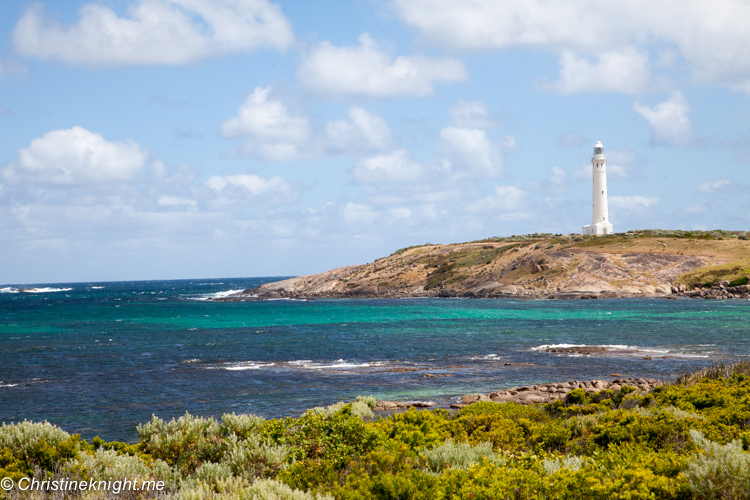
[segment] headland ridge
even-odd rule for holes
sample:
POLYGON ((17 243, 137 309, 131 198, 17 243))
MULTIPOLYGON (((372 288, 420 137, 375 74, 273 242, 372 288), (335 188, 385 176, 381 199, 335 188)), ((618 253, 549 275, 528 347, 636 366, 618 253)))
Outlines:
POLYGON ((347 266, 316 274, 292 278, 264 285, 215 300, 230 301, 259 300, 274 298, 381 298, 436 297, 554 299, 585 299, 631 297, 656 297, 673 298, 679 296, 716 299, 750 299, 750 241, 745 231, 722 231, 641 230, 602 236, 549 234, 535 234, 497 238, 454 244, 427 244, 400 249, 388 256, 367 264, 347 266))

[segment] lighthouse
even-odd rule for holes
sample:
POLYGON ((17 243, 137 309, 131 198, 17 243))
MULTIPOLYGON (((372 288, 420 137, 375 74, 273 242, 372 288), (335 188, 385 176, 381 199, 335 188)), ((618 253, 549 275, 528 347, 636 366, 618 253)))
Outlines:
POLYGON ((594 147, 594 156, 592 157, 593 183, 593 207, 592 224, 582 227, 582 234, 600 235, 601 234, 613 234, 613 225, 609 222, 608 213, 606 171, 606 158, 603 153, 603 145, 598 141, 594 147))

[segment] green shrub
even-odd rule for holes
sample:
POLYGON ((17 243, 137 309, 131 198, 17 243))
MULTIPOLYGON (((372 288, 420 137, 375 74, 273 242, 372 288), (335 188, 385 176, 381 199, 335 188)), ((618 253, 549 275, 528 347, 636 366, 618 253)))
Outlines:
POLYGON ((730 287, 734 287, 738 286, 747 285, 749 280, 747 276, 745 276, 736 279, 730 282, 729 285, 730 287))
POLYGON ((744 452, 740 441, 736 440, 724 445, 718 444, 705 439, 701 432, 691 430, 690 436, 703 451, 690 461, 685 472, 689 487, 695 498, 700 499, 730 499, 743 500, 750 499, 750 453, 744 452))
POLYGON ((358 397, 357 395, 355 402, 362 402, 366 404, 369 408, 374 409, 376 405, 377 402, 375 398, 371 396, 363 396, 359 395, 358 397))
POLYGON ((194 417, 187 413, 177 420, 173 419, 167 423, 154 415, 150 422, 138 426, 137 431, 140 437, 142 449, 155 458, 163 460, 170 465, 178 468, 183 475, 191 474, 205 462, 219 462, 227 448, 227 444, 223 438, 222 428, 218 422, 211 418, 194 417))
POLYGON ((493 450, 492 443, 488 442, 480 443, 474 446, 467 443, 454 443, 452 439, 448 439, 441 445, 428 450, 424 450, 423 454, 427 462, 427 469, 433 473, 439 473, 448 468, 453 468, 466 469, 470 466, 479 462, 483 459, 495 460, 499 457, 493 450))
POLYGON ((574 456, 570 456, 566 457, 560 457, 556 459, 545 459, 542 461, 542 465, 545 471, 548 475, 552 475, 562 469, 567 469, 574 472, 579 470, 586 460, 584 457, 574 456))
POLYGON ((232 474, 250 479, 275 477, 279 472, 287 467, 291 451, 289 447, 282 445, 274 445, 258 435, 252 435, 248 439, 240 441, 232 441, 231 446, 223 455, 220 463, 228 468, 232 474))
POLYGON ((251 484, 244 480, 235 478, 226 478, 218 480, 213 483, 199 482, 191 488, 180 492, 179 496, 180 500, 333 500, 333 497, 317 495, 295 490, 284 484, 274 480, 259 480, 251 484))
POLYGON ((75 459, 80 451, 80 435, 71 435, 59 428, 47 422, 37 423, 24 420, 23 422, 8 425, 4 424, 0 428, 0 476, 8 476, 15 480, 25 476, 32 476, 35 468, 45 471, 53 471, 62 467, 69 461, 75 459))
POLYGON ((115 450, 107 450, 102 447, 90 454, 82 454, 78 461, 87 475, 97 481, 113 478, 124 479, 152 479, 163 480, 166 484, 173 485, 177 484, 180 478, 178 472, 173 469, 165 462, 160 459, 147 464, 139 457, 119 453, 115 450))

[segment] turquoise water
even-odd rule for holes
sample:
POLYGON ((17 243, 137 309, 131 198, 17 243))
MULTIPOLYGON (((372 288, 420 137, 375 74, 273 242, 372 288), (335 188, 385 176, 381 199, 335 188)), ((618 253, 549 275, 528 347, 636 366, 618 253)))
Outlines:
POLYGON ((0 286, 0 421, 47 420, 86 437, 134 440, 136 425, 156 414, 166 419, 183 414, 219 415, 225 412, 252 412, 268 417, 295 415, 310 407, 324 405, 366 394, 382 399, 431 400, 445 406, 461 394, 487 392, 526 383, 608 377, 611 373, 662 378, 716 361, 742 358, 750 354, 749 300, 723 301, 636 299, 549 301, 431 299, 372 299, 223 303, 204 300, 228 291, 251 287, 275 279, 233 279, 36 285, 35 294, 15 286, 0 286), (612 355, 594 357, 563 355, 544 352, 542 345, 612 345, 612 355))

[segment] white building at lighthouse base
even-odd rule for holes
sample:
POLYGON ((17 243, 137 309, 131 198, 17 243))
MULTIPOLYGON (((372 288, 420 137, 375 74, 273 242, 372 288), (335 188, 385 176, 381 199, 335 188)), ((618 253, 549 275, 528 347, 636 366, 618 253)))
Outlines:
POLYGON ((597 235, 612 234, 614 233, 612 224, 608 222, 597 222, 599 223, 587 225, 582 227, 582 235, 597 235))

